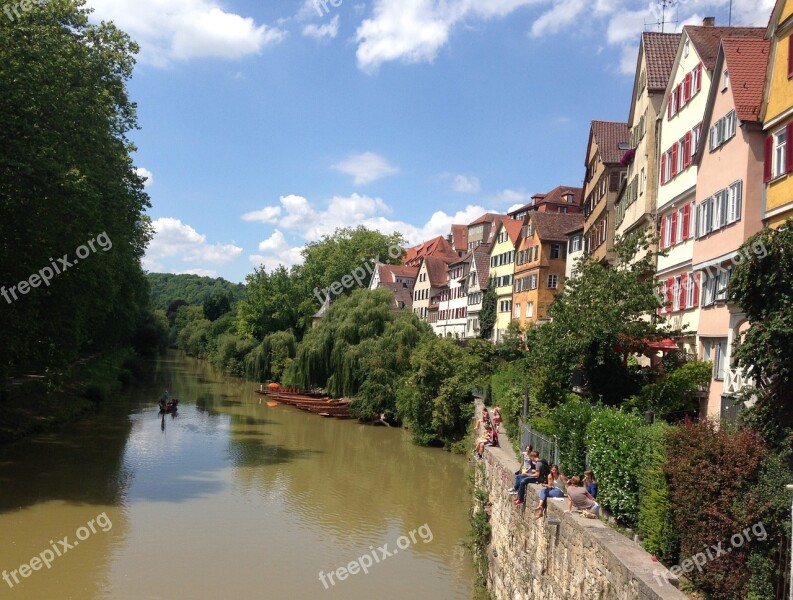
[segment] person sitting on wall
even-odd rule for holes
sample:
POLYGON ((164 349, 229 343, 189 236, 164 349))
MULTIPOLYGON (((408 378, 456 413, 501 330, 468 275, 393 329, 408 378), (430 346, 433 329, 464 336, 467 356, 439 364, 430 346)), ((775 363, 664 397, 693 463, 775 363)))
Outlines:
POLYGON ((513 501, 516 506, 524 503, 527 485, 530 483, 538 483, 546 481, 550 470, 549 464, 545 459, 540 457, 538 451, 533 451, 532 456, 535 467, 527 476, 522 478, 518 487, 518 497, 513 501))
POLYGON ((580 486, 581 482, 577 476, 573 476, 568 480, 567 487, 567 492, 569 500, 567 513, 572 512, 573 507, 582 512, 583 516, 590 518, 597 518, 600 506, 584 487, 580 486))
POLYGON ((592 470, 586 470, 584 473, 583 483, 586 490, 590 495, 593 499, 597 499, 598 485, 592 470))
POLYGON ((509 491, 509 494, 517 494, 518 492, 521 477, 529 476, 528 475, 530 471, 534 470, 535 466, 532 459, 533 448, 532 445, 527 445, 523 455, 523 462, 521 468, 514 473, 516 477, 514 485, 509 491))
POLYGON ((489 425, 485 425, 485 431, 478 440, 474 451, 478 458, 482 458, 485 445, 492 443, 492 430, 489 425))
POLYGON ((566 478, 559 470, 558 465, 555 464, 550 467, 550 472, 547 479, 547 482, 542 484, 542 488, 539 494, 539 501, 535 511, 535 520, 544 516, 547 505, 547 497, 562 498, 565 494, 565 488, 566 478))
POLYGON ((497 433, 502 420, 501 410, 499 406, 495 406, 493 413, 493 422, 494 428, 497 433))

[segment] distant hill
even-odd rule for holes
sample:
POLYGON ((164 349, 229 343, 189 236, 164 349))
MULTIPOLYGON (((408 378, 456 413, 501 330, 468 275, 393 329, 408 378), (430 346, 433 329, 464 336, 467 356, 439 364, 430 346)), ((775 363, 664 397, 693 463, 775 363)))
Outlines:
POLYGON ((244 290, 244 285, 230 282, 221 278, 213 278, 187 274, 180 275, 163 273, 150 273, 146 275, 150 285, 152 305, 156 308, 167 310, 169 304, 175 300, 182 299, 192 305, 201 305, 216 292, 231 294, 232 304, 239 300, 244 290))

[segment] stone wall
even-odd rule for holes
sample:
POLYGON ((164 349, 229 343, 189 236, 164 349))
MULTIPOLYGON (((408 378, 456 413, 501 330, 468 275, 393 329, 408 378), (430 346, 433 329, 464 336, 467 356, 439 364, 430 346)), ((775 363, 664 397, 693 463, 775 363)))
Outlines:
POLYGON ((492 533, 489 551, 489 586, 495 600, 683 600, 689 597, 676 589, 677 579, 637 544, 599 520, 591 520, 575 513, 565 514, 568 499, 549 499, 545 518, 535 521, 533 509, 538 500, 539 485, 529 485, 525 505, 515 506, 508 491, 514 482, 514 473, 520 465, 506 438, 502 434, 502 448, 487 448, 482 462, 484 470, 477 469, 477 485, 485 487, 488 493, 492 533))

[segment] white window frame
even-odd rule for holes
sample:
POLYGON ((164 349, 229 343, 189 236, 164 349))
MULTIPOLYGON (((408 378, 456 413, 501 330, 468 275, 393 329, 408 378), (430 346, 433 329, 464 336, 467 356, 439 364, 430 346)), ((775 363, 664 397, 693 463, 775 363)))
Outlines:
POLYGON ((741 220, 742 204, 742 181, 738 181, 730 186, 728 189, 727 216, 727 225, 741 220))
POLYGON ((696 282, 695 277, 695 272, 689 272, 687 277, 686 290, 686 304, 687 308, 694 308, 694 294, 696 282))
POLYGON ((672 311, 680 311, 680 304, 679 302, 680 296, 681 276, 677 275, 674 279, 673 288, 672 295, 673 293, 672 302, 672 311))
POLYGON ((548 274, 547 283, 548 290, 549 289, 558 289, 559 279, 559 278, 557 274, 550 273, 552 274, 548 274))
POLYGON ((672 235, 672 217, 671 213, 663 216, 666 221, 664 241, 664 248, 670 247, 671 243, 672 235))
POLYGON ((528 302, 526 305, 526 318, 533 318, 534 316, 534 302, 528 302))
POLYGON ((786 172, 786 158, 788 141, 786 128, 782 128, 773 134, 773 151, 772 155, 773 163, 772 176, 775 178, 784 175, 786 172))

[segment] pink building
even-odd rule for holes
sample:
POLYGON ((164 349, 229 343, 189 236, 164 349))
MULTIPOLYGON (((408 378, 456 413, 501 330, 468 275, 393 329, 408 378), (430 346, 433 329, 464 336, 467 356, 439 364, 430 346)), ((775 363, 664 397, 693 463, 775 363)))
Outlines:
POLYGON ((693 284, 699 300, 697 351, 700 358, 713 362, 713 374, 706 406, 701 406, 701 412, 711 417, 730 419, 736 414, 732 396, 747 384, 748 378, 732 365, 732 345, 747 325, 740 308, 727 300, 726 288, 734 266, 744 259, 737 251, 748 238, 762 229, 763 205, 763 159, 764 137, 759 117, 770 45, 768 40, 724 37, 720 44, 702 126, 702 144, 693 158, 698 166, 696 191, 694 240, 693 249, 693 281, 674 282, 681 295, 693 284))

